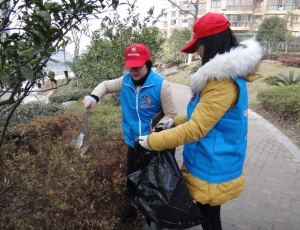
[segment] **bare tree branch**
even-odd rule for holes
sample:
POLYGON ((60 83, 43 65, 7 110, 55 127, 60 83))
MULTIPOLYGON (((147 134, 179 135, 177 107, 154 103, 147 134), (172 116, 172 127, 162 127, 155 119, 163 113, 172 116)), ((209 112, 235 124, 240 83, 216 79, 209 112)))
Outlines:
POLYGON ((175 3, 171 0, 168 0, 168 2, 169 2, 180 10, 184 12, 188 13, 193 16, 195 22, 196 18, 197 20, 198 10, 198 4, 201 2, 198 0, 196 0, 195 3, 191 0, 190 1, 186 1, 186 4, 190 4, 194 6, 195 8, 195 14, 194 14, 188 10, 186 10, 181 7, 175 3))

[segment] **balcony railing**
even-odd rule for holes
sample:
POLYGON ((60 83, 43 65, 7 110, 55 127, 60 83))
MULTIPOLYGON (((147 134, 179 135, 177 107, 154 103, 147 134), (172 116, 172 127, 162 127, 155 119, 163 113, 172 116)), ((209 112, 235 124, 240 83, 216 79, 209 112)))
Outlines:
POLYGON ((226 11, 251 11, 253 10, 253 6, 251 5, 242 5, 244 6, 240 5, 227 5, 226 7, 226 11))
POLYGON ((249 27, 250 23, 251 22, 231 22, 230 20, 230 25, 231 23, 230 27, 243 27, 241 28, 249 27))
POLYGON ((291 11, 293 9, 292 5, 267 5, 266 8, 267 11, 291 11))

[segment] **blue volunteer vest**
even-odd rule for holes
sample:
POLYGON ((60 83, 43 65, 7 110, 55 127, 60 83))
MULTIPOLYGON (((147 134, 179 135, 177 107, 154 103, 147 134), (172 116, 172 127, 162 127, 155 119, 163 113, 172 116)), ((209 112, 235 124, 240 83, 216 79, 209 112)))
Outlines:
MULTIPOLYGON (((212 129, 208 132, 206 136, 196 142, 188 143, 184 145, 183 155, 184 163, 191 174, 200 179, 210 183, 222 183, 230 181, 242 175, 243 166, 246 154, 248 125, 248 99, 246 81, 242 78, 236 78, 235 80, 239 87, 239 96, 238 101, 235 107, 228 110, 212 129)), ((200 100, 200 93, 197 93, 191 100, 187 108, 187 121, 189 121, 194 110, 200 100)))
POLYGON ((136 138, 141 135, 148 135, 150 132, 150 122, 152 117, 162 108, 160 100, 161 89, 164 79, 155 73, 151 70, 144 84, 138 93, 135 86, 128 71, 125 75, 124 74, 120 96, 120 101, 122 109, 122 127, 125 141, 129 146, 134 147, 134 143, 136 138))

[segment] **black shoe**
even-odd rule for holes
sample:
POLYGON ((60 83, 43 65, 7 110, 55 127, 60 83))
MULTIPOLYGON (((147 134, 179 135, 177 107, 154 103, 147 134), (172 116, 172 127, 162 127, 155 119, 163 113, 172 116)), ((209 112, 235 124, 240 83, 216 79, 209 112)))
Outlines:
POLYGON ((137 215, 137 211, 135 207, 132 205, 128 205, 130 206, 125 207, 121 215, 121 220, 123 223, 127 221, 127 220, 131 218, 135 218, 137 215))

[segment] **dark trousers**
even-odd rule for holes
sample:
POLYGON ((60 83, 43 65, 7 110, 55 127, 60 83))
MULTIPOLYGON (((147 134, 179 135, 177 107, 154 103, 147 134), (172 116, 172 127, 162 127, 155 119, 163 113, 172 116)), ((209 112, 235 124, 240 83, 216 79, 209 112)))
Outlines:
MULTIPOLYGON (((131 183, 127 178, 126 190, 128 201, 130 201, 128 204, 123 207, 123 209, 121 219, 123 223, 127 221, 129 218, 134 217, 137 215, 137 211, 135 207, 132 205, 130 203, 135 193, 135 187, 130 184, 131 183)), ((135 165, 133 159, 133 149, 129 147, 128 149, 127 156, 127 173, 126 171, 127 176, 133 172, 137 170, 135 170, 135 165)))
POLYGON ((127 175, 128 175, 136 171, 134 159, 134 148, 133 148, 129 146, 128 145, 127 158, 127 175))
POLYGON ((221 212, 221 206, 211 206, 208 204, 202 204, 197 202, 197 205, 204 215, 209 221, 208 222, 201 225, 203 229, 204 230, 222 230, 221 221, 220 210, 221 212))
MULTIPOLYGON (((136 169, 134 159, 134 148, 128 146, 127 157, 127 176, 136 171, 136 169)), ((130 182, 127 178, 127 194, 129 199, 133 197, 133 192, 134 194, 133 187, 134 186, 130 186, 130 182)))

